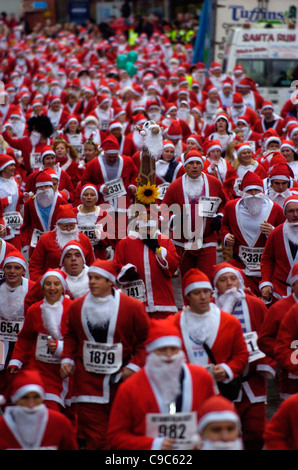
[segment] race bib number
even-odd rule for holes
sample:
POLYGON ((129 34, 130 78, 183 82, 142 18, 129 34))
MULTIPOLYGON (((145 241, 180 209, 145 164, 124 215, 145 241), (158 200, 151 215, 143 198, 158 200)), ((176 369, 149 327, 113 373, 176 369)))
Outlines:
POLYGON ((42 162, 41 153, 37 153, 33 152, 30 155, 30 164, 32 169, 36 169, 41 167, 42 166, 42 162))
POLYGON ((163 199, 170 184, 171 183, 164 183, 158 186, 159 193, 159 197, 157 197, 161 200, 163 200, 163 199))
POLYGON ((144 282, 141 280, 136 280, 126 285, 121 287, 121 289, 124 293, 130 297, 136 298, 142 302, 146 302, 146 291, 144 282))
POLYGON ((146 416, 146 437, 156 438, 161 437, 175 439, 173 450, 189 450, 193 449, 193 443, 192 439, 196 432, 196 424, 197 416, 196 412, 182 413, 179 412, 175 414, 160 414, 148 413, 146 416))
POLYGON ((119 179, 112 180, 107 183, 108 192, 104 195, 104 199, 107 200, 117 198, 126 194, 126 192, 122 178, 117 178, 119 179))
POLYGON ((99 343, 95 343, 87 341, 84 341, 83 352, 83 358, 84 366, 86 371, 98 374, 113 374, 117 372, 121 368, 122 364, 122 355, 123 347, 121 343, 113 344, 99 343))
POLYGON ((215 217, 216 215, 217 210, 222 200, 218 197, 213 197, 201 196, 199 202, 199 215, 205 217, 215 217))
POLYGON ((251 247, 247 247, 242 245, 240 245, 239 250, 239 256, 242 261, 249 270, 260 270, 260 266, 262 254, 263 254, 264 248, 251 247))
POLYGON ((54 357, 49 348, 47 343, 48 339, 48 335, 40 333, 39 334, 37 339, 36 350, 36 354, 35 352, 36 359, 42 362, 55 364, 60 363, 60 358, 58 358, 54 357))
POLYGON ((16 342, 18 333, 19 333, 22 328, 24 320, 23 319, 19 319, 15 321, 10 321, 1 317, 0 318, 0 340, 3 341, 7 341, 16 342))
POLYGON ((244 333, 244 338, 246 342, 247 348, 249 352, 249 356, 248 363, 253 362, 266 356, 265 355, 262 351, 261 352, 257 344, 258 334, 254 331, 252 332, 244 333))
POLYGON ((79 156, 80 158, 83 155, 84 151, 84 145, 82 144, 78 144, 76 145, 72 145, 75 150, 79 156))
POLYGON ((101 120, 100 123, 100 129, 104 131, 108 129, 110 122, 109 120, 101 120))
POLYGON ((236 178, 233 188, 235 193, 237 196, 241 196, 240 185, 241 187, 242 178, 236 178))
POLYGON ((40 230, 35 228, 32 235, 30 246, 35 248, 41 236, 44 232, 40 231, 40 230))
POLYGON ((20 213, 16 211, 11 211, 13 212, 7 212, 3 214, 4 219, 5 223, 6 226, 12 229, 14 229, 18 230, 21 226, 23 222, 23 219, 20 213))
POLYGON ((80 232, 86 235, 89 239, 92 245, 95 245, 96 243, 96 237, 95 230, 102 231, 102 224, 96 224, 98 225, 90 226, 85 226, 79 225, 78 228, 80 232))

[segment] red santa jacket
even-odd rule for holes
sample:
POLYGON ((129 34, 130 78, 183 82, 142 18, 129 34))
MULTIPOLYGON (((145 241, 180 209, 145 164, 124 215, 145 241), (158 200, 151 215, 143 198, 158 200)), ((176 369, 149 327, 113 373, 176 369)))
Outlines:
MULTIPOLYGON (((158 439, 146 436, 146 417, 148 413, 167 413, 160 399, 155 392, 148 375, 145 367, 120 385, 116 396, 112 406, 109 423, 107 439, 111 447, 116 450, 158 450, 158 439)), ((214 389, 211 375, 202 367, 189 364, 183 366, 184 375, 182 384, 183 404, 181 412, 188 412, 197 411, 203 401, 214 395, 214 389)))
MULTIPOLYGON (((215 309, 218 313, 219 317, 219 323, 216 337, 213 343, 208 345, 212 352, 217 364, 223 365, 228 375, 230 380, 240 375, 243 371, 248 362, 248 355, 249 355, 239 320, 232 315, 221 310, 213 304, 210 304, 210 307, 215 309)), ((172 322, 180 329, 183 341, 183 349, 189 362, 192 362, 191 358, 193 354, 189 345, 189 339, 183 325, 184 311, 180 311, 180 312, 168 318, 172 322)))
MULTIPOLYGON (((103 161, 104 157, 100 156, 92 159, 86 166, 82 179, 82 186, 88 183, 96 185, 98 189, 100 200, 99 198, 99 203, 104 203, 109 204, 104 199, 102 191, 104 187, 108 182, 108 179, 103 161)), ((119 166, 117 176, 117 178, 122 178, 125 189, 128 193, 128 189, 130 185, 137 186, 136 179, 138 175, 138 171, 130 157, 122 155, 119 155, 119 166)), ((131 204, 131 197, 127 192, 126 197, 126 208, 131 204)))
MULTIPOLYGON (((47 408, 46 411, 47 417, 45 425, 40 427, 40 431, 35 443, 35 449, 46 450, 52 449, 57 450, 63 450, 67 451, 72 450, 78 450, 75 432, 72 424, 69 419, 60 412, 47 408)), ((0 450, 20 450, 28 448, 25 442, 20 442, 20 438, 19 433, 16 433, 13 421, 9 415, 9 411, 0 417, 0 450)))
MULTIPOLYGON (((45 300, 42 300, 30 306, 26 313, 23 326, 16 341, 9 366, 13 366, 38 369, 44 385, 46 400, 52 400, 64 406, 64 402, 65 394, 68 388, 67 381, 60 378, 60 357, 63 347, 63 340, 59 340, 56 351, 53 355, 54 362, 47 362, 47 358, 43 359, 37 355, 37 346, 43 334, 47 337, 50 334, 43 320, 42 306, 45 300)), ((60 326, 62 338, 66 330, 67 321, 69 308, 72 302, 69 298, 65 296, 62 303, 63 309, 60 326)))
MULTIPOLYGON (((256 133, 260 134, 264 134, 266 132, 265 121, 264 117, 261 117, 261 118, 257 120, 253 127, 253 129, 256 133)), ((276 116, 274 120, 274 124, 269 127, 275 129, 277 133, 281 136, 282 136, 284 127, 283 120, 282 118, 276 116)))
POLYGON ((287 296, 291 294, 290 280, 291 270, 296 261, 298 263, 298 251, 296 254, 295 259, 293 259, 288 238, 285 233, 284 226, 285 222, 277 227, 269 234, 261 260, 261 272, 262 278, 259 287, 261 288, 267 285, 273 287, 273 295, 278 298, 287 296))
POLYGON ((144 303, 148 312, 152 313, 156 312, 171 313, 177 312, 172 285, 172 278, 179 265, 179 257, 171 240, 167 237, 161 234, 158 235, 158 243, 162 248, 162 252, 163 261, 161 261, 155 253, 146 246, 139 236, 137 232, 131 232, 126 238, 119 240, 116 246, 114 258, 122 269, 128 264, 135 266, 137 272, 145 284, 146 296, 146 300, 144 303))
POLYGON ((298 394, 295 394, 281 403, 279 407, 266 426, 264 434, 264 438, 265 450, 298 450, 298 430, 297 426, 298 414, 298 394))
MULTIPOLYGON (((74 195, 74 186, 71 178, 70 175, 63 170, 58 166, 55 170, 59 178, 58 191, 60 191, 67 190, 68 200, 73 201, 74 195)), ((43 170, 42 166, 40 169, 37 169, 32 173, 28 176, 26 183, 25 191, 28 192, 35 192, 34 180, 36 176, 39 172, 43 170)))
MULTIPOLYGON (((181 215, 186 212, 186 214, 191 214, 190 202, 186 190, 186 180, 187 176, 185 173, 184 175, 172 182, 168 188, 164 197, 162 206, 161 207, 161 213, 165 218, 169 217, 169 214, 165 214, 165 204, 169 207, 173 204, 178 204, 181 209, 181 215)), ((213 198, 214 197, 219 198, 220 202, 216 214, 219 215, 223 215, 226 199, 221 184, 218 179, 213 176, 202 173, 204 184, 202 196, 213 198)), ((217 242, 217 232, 213 230, 211 225, 213 218, 203 216, 203 242, 202 247, 209 246, 216 246, 217 242)), ((173 243, 176 245, 185 247, 185 245, 188 241, 182 230, 181 237, 176 239, 174 234, 173 237, 173 243)))
MULTIPOLYGON (((110 399, 110 391, 118 385, 111 385, 111 376, 104 374, 88 372, 85 368, 83 361, 83 353, 84 343, 87 341, 95 342, 87 323, 85 309, 88 302, 88 297, 92 294, 88 293, 86 295, 73 301, 69 311, 69 318, 67 330, 64 339, 64 347, 62 355, 62 362, 70 361, 75 364, 74 382, 73 384, 71 402, 74 403, 78 402, 109 403, 110 399)), ((149 318, 142 303, 135 299, 130 298, 126 294, 114 289, 113 291, 116 304, 115 312, 109 323, 107 338, 107 343, 112 344, 116 344, 121 343, 123 348, 122 353, 122 361, 123 367, 128 366, 135 371, 143 366, 145 358, 145 350, 143 344, 147 336, 149 327, 149 318)))
MULTIPOLYGON (((39 239, 30 259, 29 270, 30 279, 36 281, 49 269, 51 268, 55 269, 60 267, 60 260, 63 249, 60 248, 56 240, 56 231, 55 229, 43 234, 39 239)), ((84 250, 86 263, 89 267, 95 260, 95 255, 90 241, 88 237, 82 233, 79 232, 78 241, 84 250)))
POLYGON ((298 302, 298 300, 294 294, 292 294, 287 297, 281 299, 273 303, 267 311, 263 322, 260 329, 258 339, 258 345, 261 350, 268 356, 275 360, 274 350, 276 338, 277 336, 281 321, 293 305, 298 302))
POLYGON ((298 368, 297 370, 298 356, 297 350, 298 342, 298 306, 296 302, 282 319, 275 343, 274 352, 276 360, 280 366, 280 371, 279 386, 280 396, 284 399, 290 395, 298 392, 298 368))
POLYGON ((32 239, 32 236, 35 229, 41 232, 47 232, 54 229, 56 224, 58 211, 60 206, 67 204, 67 201, 57 193, 55 193, 54 199, 49 216, 48 225, 46 226, 37 203, 37 199, 34 195, 27 200, 24 205, 24 212, 23 223, 20 230, 21 239, 22 247, 31 247, 30 254, 31 257, 34 247, 32 239))
POLYGON ((221 160, 223 167, 223 171, 221 174, 216 168, 213 170, 210 169, 211 161, 207 158, 204 162, 203 171, 214 176, 221 182, 224 193, 227 200, 231 199, 233 195, 233 186, 234 182, 237 177, 236 171, 229 161, 223 158, 221 160))
MULTIPOLYGON (((234 235, 235 239, 235 243, 233 247, 233 254, 230 263, 241 269, 245 269, 245 264, 239 257, 239 252, 240 246, 251 246, 264 248, 267 241, 267 237, 261 233, 260 228, 255 234, 255 241, 253 245, 251 245, 246 237, 245 227, 240 222, 240 216, 239 211, 242 198, 238 198, 227 202, 221 226, 221 235, 224 243, 227 236, 230 234, 234 235)), ((283 223, 285 219, 281 207, 276 203, 268 199, 268 207, 266 221, 275 227, 283 223)))

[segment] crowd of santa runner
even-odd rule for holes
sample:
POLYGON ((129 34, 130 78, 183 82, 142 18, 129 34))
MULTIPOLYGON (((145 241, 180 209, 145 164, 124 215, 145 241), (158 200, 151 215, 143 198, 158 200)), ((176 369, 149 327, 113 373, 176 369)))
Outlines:
POLYGON ((63 26, 53 37, 41 31, 25 34, 17 24, 11 27, 0 25, 1 116, 0 153, 0 390, 1 396, 0 449, 115 450, 298 450, 298 363, 298 98, 288 99, 278 110, 258 92, 257 84, 238 63, 231 76, 227 76, 218 62, 192 64, 193 43, 171 42, 166 33, 136 34, 132 41, 118 31, 107 40, 79 26, 75 32, 63 26), (266 415, 268 379, 276 380, 281 403, 269 419, 266 415), (147 153, 155 161, 155 183, 140 184, 147 153), (181 290, 182 306, 177 305, 177 288, 181 290))

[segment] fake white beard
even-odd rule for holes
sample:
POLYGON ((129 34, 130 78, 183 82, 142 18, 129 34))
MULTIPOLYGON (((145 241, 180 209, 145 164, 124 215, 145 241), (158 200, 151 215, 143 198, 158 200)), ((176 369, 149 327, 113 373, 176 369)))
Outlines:
POLYGON ((176 398, 179 394, 181 389, 180 380, 180 376, 182 367, 185 362, 185 355, 183 351, 180 351, 172 357, 159 356, 153 352, 149 353, 146 359, 146 367, 149 378, 152 381, 159 391, 165 404, 169 404, 175 401, 176 398))
POLYGON ((98 129, 96 125, 86 125, 84 130, 85 136, 87 139, 91 137, 89 136, 95 135, 98 131, 98 129))
POLYGON ((115 299, 113 295, 109 295, 105 297, 96 297, 91 294, 87 297, 85 303, 87 320, 92 326, 101 327, 103 328, 107 326, 111 318, 115 312, 115 299))
POLYGON ((237 438, 236 440, 232 441, 225 442, 223 441, 213 441, 209 439, 204 439, 201 447, 200 450, 243 450, 243 443, 241 438, 237 438))
POLYGON ((60 249, 63 249, 66 244, 67 243, 72 240, 80 241, 79 240, 79 231, 77 226, 74 230, 66 231, 62 231, 60 227, 56 226, 56 241, 60 249))
POLYGON ((36 196, 38 204, 43 208, 46 208, 52 205, 54 199, 55 193, 52 187, 49 188, 44 190, 38 189, 37 188, 36 196))
POLYGON ((175 156, 176 158, 181 156, 183 149, 181 140, 181 138, 175 146, 175 152, 174 150, 175 156))
POLYGON ((133 132, 132 138, 135 145, 139 150, 143 147, 144 141, 144 137, 141 135, 140 135, 139 131, 135 129, 133 132))
POLYGON ((26 448, 31 448, 35 446, 40 432, 40 428, 48 412, 45 404, 43 403, 33 408, 29 408, 22 406, 16 405, 7 407, 5 412, 11 415, 15 425, 17 432, 21 438, 22 442, 25 444, 26 448))
POLYGON ((177 118, 180 119, 181 119, 187 122, 188 118, 190 113, 188 109, 178 109, 177 112, 177 118))
POLYGON ((291 195, 291 191, 288 189, 281 193, 275 192, 273 188, 271 186, 268 191, 268 197, 273 201, 277 203, 278 203, 282 208, 285 200, 285 199, 291 195))
POLYGON ((156 160, 161 156, 163 149, 163 140, 161 132, 157 134, 153 134, 149 131, 144 137, 144 145, 148 150, 151 156, 156 160))
POLYGON ((61 331, 60 326, 61 328, 61 320, 63 312, 63 295, 59 300, 53 304, 49 304, 45 298, 41 305, 42 317, 43 324, 47 332, 51 335, 54 340, 61 340, 62 338, 61 331))
POLYGON ((17 122, 16 122, 12 125, 13 131, 13 133, 19 138, 23 136, 25 128, 25 123, 24 123, 21 121, 17 122))
POLYGON ((67 282, 68 288, 74 298, 78 298, 84 295, 88 292, 89 292, 89 285, 88 270, 86 266, 78 276, 72 276, 68 274, 67 277, 67 282))
POLYGON ((244 141, 247 141, 248 135, 249 137, 250 129, 249 127, 244 127, 243 129, 242 127, 242 132, 244 137, 244 141))
POLYGON ((201 175, 198 178, 194 179, 187 176, 186 179, 186 192, 189 197, 199 197, 202 193, 204 183, 203 178, 201 175))
POLYGON ((159 122, 161 118, 161 113, 159 112, 151 112, 147 114, 149 119, 154 121, 155 123, 159 123, 159 122))
POLYGON ((59 111, 54 111, 50 109, 49 108, 47 115, 51 122, 54 127, 57 127, 59 123, 60 117, 62 112, 61 108, 59 111))
POLYGON ((286 236, 290 241, 296 245, 298 244, 298 222, 296 222, 290 223, 287 219, 284 223, 284 232, 286 236))
POLYGON ((217 306, 224 311, 230 313, 232 313, 233 309, 237 303, 241 300, 243 296, 241 292, 235 287, 234 287, 225 291, 222 295, 218 296, 216 303, 217 306))
POLYGON ((103 110, 99 108, 97 110, 97 115, 100 120, 109 120, 110 118, 110 108, 106 109, 108 110, 103 110))
POLYGON ((48 90, 48 85, 44 84, 46 85, 43 85, 39 86, 38 91, 42 94, 44 95, 47 94, 48 90))
POLYGON ((245 207, 252 216, 258 215, 260 213, 263 203, 264 199, 264 195, 265 194, 261 193, 254 195, 249 194, 245 192, 244 191, 242 198, 244 202, 245 207))
POLYGON ((156 175, 160 177, 164 177, 168 170, 170 162, 167 162, 161 159, 156 162, 156 175))
POLYGON ((34 147, 40 142, 41 134, 35 131, 32 131, 30 135, 30 140, 33 147, 34 147))
POLYGON ((0 287, 0 296, 1 300, 0 305, 0 316, 6 319, 11 320, 23 317, 24 313, 24 299, 27 293, 27 291, 23 285, 21 285, 16 288, 11 288, 4 282, 0 287))

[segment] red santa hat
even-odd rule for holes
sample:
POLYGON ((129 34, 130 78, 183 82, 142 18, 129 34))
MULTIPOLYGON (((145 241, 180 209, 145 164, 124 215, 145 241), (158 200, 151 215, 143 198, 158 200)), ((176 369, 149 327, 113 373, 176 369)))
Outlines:
POLYGON ((120 146, 118 141, 114 135, 110 135, 102 142, 101 147, 104 151, 104 152, 108 154, 119 153, 120 149, 120 146))
POLYGON ((7 264, 12 262, 20 264, 26 271, 27 267, 27 263, 24 257, 20 252, 15 250, 16 251, 11 251, 4 259, 3 263, 3 267, 7 264))
POLYGON ((220 64, 217 62, 212 62, 210 65, 210 71, 212 72, 216 70, 222 70, 222 68, 221 64, 220 64))
POLYGON ((55 179, 59 180, 59 177, 57 172, 51 168, 50 167, 46 167, 43 171, 44 171, 51 176, 52 180, 55 179))
POLYGON ((187 138, 186 142, 188 143, 189 141, 193 142, 201 149, 202 149, 202 145, 203 139, 201 135, 192 134, 187 138))
POLYGON ((251 120, 250 116, 246 114, 247 115, 239 116, 237 119, 237 125, 240 122, 245 124, 248 127, 252 126, 251 125, 251 120))
POLYGON ((232 89, 233 87, 232 83, 231 83, 230 79, 227 79, 223 81, 222 84, 222 89, 227 88, 228 88, 232 89))
POLYGON ((280 145, 280 150, 284 149, 285 148, 289 148, 294 152, 296 153, 297 149, 295 148, 294 143, 292 140, 283 140, 281 146, 280 145))
POLYGON ((1 172, 8 166, 12 164, 16 164, 15 160, 11 156, 4 154, 0 154, 0 172, 1 172))
POLYGON ((15 375, 10 388, 10 400, 14 405, 21 398, 25 395, 31 392, 37 392, 43 400, 45 396, 44 386, 40 375, 37 370, 24 369, 26 370, 22 370, 15 375))
POLYGON ((55 103, 56 102, 60 102, 61 104, 61 100, 59 96, 50 96, 49 99, 49 104, 51 105, 55 103))
POLYGON ((290 178, 293 177, 293 172, 291 168, 286 164, 278 163, 273 166, 269 174, 269 177, 270 181, 276 179, 286 181, 290 181, 290 178))
POLYGON ((234 148, 236 152, 237 156, 242 152, 242 151, 247 149, 252 150, 250 145, 249 142, 242 142, 244 143, 240 143, 234 146, 234 148))
POLYGON ((205 142, 204 141, 203 150, 206 156, 207 155, 213 150, 218 149, 222 152, 222 146, 220 141, 215 139, 216 140, 209 140, 205 142))
POLYGON ((295 263, 292 268, 290 281, 290 285, 293 286, 293 285, 298 279, 298 263, 295 263))
POLYGON ((240 75, 244 73, 244 70, 241 64, 236 64, 233 70, 233 73, 236 75, 240 74, 238 75, 240 75))
POLYGON ((172 102, 168 102, 165 107, 165 114, 168 115, 171 111, 176 110, 177 110, 177 106, 173 103, 172 102))
POLYGON ((196 65, 195 69, 202 72, 207 72, 207 70, 206 65, 202 62, 198 62, 196 65))
POLYGON ((175 347, 182 348, 182 341, 180 333, 178 328, 167 319, 162 319, 158 320, 152 319, 150 323, 149 329, 148 336, 145 342, 145 348, 148 354, 159 348, 168 347, 175 347))
POLYGON ((180 123, 178 120, 173 120, 169 126, 167 130, 167 135, 172 139, 176 139, 178 140, 182 138, 182 131, 180 123))
POLYGON ((246 77, 241 80, 240 81, 237 85, 237 87, 242 88, 250 88, 251 90, 251 84, 250 80, 246 77))
POLYGON ((207 425, 213 422, 221 422, 230 421, 236 424, 239 432, 241 428, 241 424, 239 416, 237 413, 235 406, 231 401, 220 395, 216 395, 209 398, 202 403, 198 410, 197 419, 198 417, 198 423, 197 427, 199 434, 205 429, 207 425))
POLYGON ((146 116, 140 113, 137 114, 133 116, 132 115, 132 120, 135 126, 139 125, 139 126, 145 123, 147 120, 146 116))
POLYGON ((81 120, 81 124, 84 128, 88 123, 93 122, 95 123, 97 127, 99 126, 99 122, 95 115, 91 114, 89 114, 82 122, 81 120))
POLYGON ((290 141, 293 137, 294 133, 298 132, 298 124, 290 124, 288 127, 288 135, 290 141))
POLYGON ((210 85, 207 90, 208 95, 211 93, 216 91, 217 93, 218 91, 218 90, 216 86, 210 85))
POLYGON ((73 205, 67 204, 60 206, 57 213, 57 219, 56 224, 63 223, 61 224, 68 223, 77 223, 77 218, 72 206, 73 205))
POLYGON ((109 128, 110 131, 114 129, 122 129, 122 125, 120 121, 116 119, 114 120, 110 123, 109 128))
POLYGON ((65 125, 66 130, 71 122, 75 122, 75 123, 79 124, 79 122, 77 118, 75 117, 77 116, 73 116, 73 115, 69 117, 65 125))
POLYGON ((98 105, 99 107, 105 103, 109 101, 109 97, 107 95, 103 94, 99 95, 98 95, 97 99, 98 101, 98 105))
POLYGON ((133 92, 137 97, 141 97, 144 93, 144 91, 142 87, 138 85, 134 85, 132 89, 133 92))
POLYGON ((53 147, 48 146, 44 146, 43 148, 43 152, 41 157, 43 162, 44 157, 48 156, 46 155, 51 155, 56 156, 56 155, 53 149, 51 148, 53 147))
POLYGON ((110 260, 104 260, 98 259, 89 267, 88 272, 91 273, 95 273, 100 275, 106 278, 112 282, 114 284, 116 283, 117 271, 117 265, 114 261, 110 260))
POLYGON ((65 245, 61 254, 60 262, 60 266, 62 266, 64 258, 68 251, 72 249, 77 250, 79 251, 81 255, 84 262, 85 263, 86 263, 85 254, 83 249, 79 242, 75 241, 77 240, 73 240, 71 241, 70 241, 65 245))
POLYGON ((163 149, 169 148, 170 147, 174 149, 175 149, 175 148, 174 144, 170 141, 169 140, 165 140, 164 142, 163 140, 163 149))
POLYGON ((151 111, 149 110, 153 108, 157 108, 161 109, 161 107, 159 103, 157 102, 159 101, 153 100, 148 100, 146 104, 146 111, 151 111))
POLYGON ((244 280, 242 272, 240 269, 234 266, 227 262, 223 262, 214 266, 213 275, 213 285, 216 287, 217 282, 220 277, 224 274, 229 273, 234 273, 237 277, 243 286, 244 280))
MULTIPOLYGON (((267 149, 270 142, 278 142, 280 146, 281 144, 281 139, 276 130, 272 128, 271 128, 266 131, 265 132, 263 136, 264 148, 265 149, 267 149)), ((298 126, 297 129, 298 131, 298 126)))
POLYGON ((283 208, 283 212, 285 215, 286 208, 289 203, 298 203, 298 195, 293 194, 287 198, 284 203, 283 208))
POLYGON ((263 110, 267 108, 272 108, 270 109, 274 110, 274 107, 272 102, 270 101, 265 100, 263 103, 261 110, 263 110))
POLYGON ((83 186, 80 194, 80 199, 82 199, 82 197, 86 190, 91 189, 94 191, 97 197, 97 201, 98 199, 98 191, 96 186, 92 184, 87 184, 83 186))
POLYGON ((238 92, 236 92, 233 94, 232 105, 233 106, 242 106, 243 104, 243 99, 242 95, 238 92))
POLYGON ((274 151, 267 154, 266 157, 261 159, 261 163, 264 164, 267 160, 270 164, 269 169, 269 173, 275 165, 280 164, 287 165, 287 161, 285 157, 283 156, 281 152, 277 151, 274 151))
POLYGON ((183 163, 184 167, 189 163, 193 161, 197 161, 197 162, 201 163, 202 167, 204 164, 204 162, 202 154, 197 150, 195 149, 191 149, 184 155, 184 159, 183 163))
POLYGON ((184 275, 182 281, 183 291, 185 296, 191 292, 192 290, 199 289, 210 289, 212 292, 212 286, 209 279, 207 275, 201 271, 195 268, 192 268, 184 275))
POLYGON ((52 186, 53 188, 53 183, 52 178, 47 172, 43 170, 38 173, 35 178, 35 187, 36 189, 43 186, 52 186))
POLYGON ((66 282, 67 275, 65 272, 60 269, 48 269, 48 270, 43 276, 40 281, 40 284, 42 288, 43 288, 45 281, 48 277, 53 276, 57 277, 60 281, 63 287, 64 293, 67 289, 67 280, 66 282))
POLYGON ((264 188, 263 187, 263 182, 262 180, 255 172, 247 171, 244 176, 241 182, 240 189, 241 191, 245 191, 245 192, 252 189, 257 189, 263 192, 264 188))

